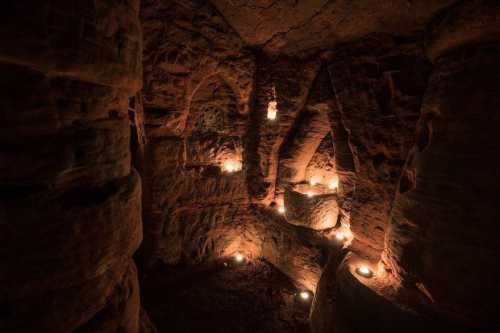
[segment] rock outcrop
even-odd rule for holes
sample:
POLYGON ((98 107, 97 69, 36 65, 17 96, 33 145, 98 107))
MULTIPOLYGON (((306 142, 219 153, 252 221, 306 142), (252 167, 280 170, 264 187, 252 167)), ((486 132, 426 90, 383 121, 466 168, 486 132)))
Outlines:
MULTIPOLYGON (((495 111, 498 104, 498 46, 499 8, 497 3, 486 1, 462 1, 452 6, 432 20, 428 27, 425 52, 432 64, 432 71, 426 87, 413 146, 409 148, 411 128, 396 136, 397 141, 388 141, 394 132, 384 133, 377 142, 390 143, 391 150, 399 146, 394 143, 400 142, 401 156, 408 151, 403 170, 398 159, 396 172, 402 174, 397 184, 392 176, 377 180, 374 188, 395 190, 395 197, 390 210, 371 210, 382 218, 368 221, 372 226, 385 226, 387 220, 383 253, 379 262, 362 255, 364 246, 355 240, 350 254, 343 261, 335 257, 331 258, 322 275, 312 315, 312 332, 353 332, 377 329, 381 331, 421 331, 430 327, 437 331, 472 332, 488 332, 498 328, 498 320, 495 316, 499 292, 495 282, 499 270, 492 263, 499 244, 494 235, 498 213, 493 198, 498 189, 494 159, 494 148, 499 139, 497 134, 498 120, 495 111), (355 269, 364 264, 373 271, 373 278, 364 278, 355 269)), ((353 144, 357 179, 351 214, 351 225, 356 236, 360 235, 360 242, 375 244, 378 252, 381 238, 356 226, 357 217, 370 216, 370 212, 365 209, 378 203, 366 197, 362 207, 356 206, 368 178, 362 179, 371 173, 362 165, 369 160, 359 146, 369 152, 370 144, 356 135, 357 129, 375 129, 376 121, 367 126, 353 125, 348 137, 353 144)), ((392 80, 401 92, 416 91, 407 89, 413 87, 421 91, 421 85, 416 81, 404 83, 403 77, 394 76, 392 80)), ((349 112, 344 120, 348 129, 355 113, 349 112)), ((385 195, 377 194, 377 198, 391 198, 388 190, 385 195)), ((352 109, 362 109, 358 103, 352 109)), ((393 59, 390 64, 399 63, 393 59)), ((416 113, 409 115, 412 120, 416 113)))
POLYGON ((0 251, 0 332, 95 333, 152 333, 157 331, 147 312, 163 331, 175 316, 173 331, 213 324, 207 331, 237 330, 304 331, 308 309, 313 333, 454 331, 458 333, 499 331, 500 289, 496 281, 500 271, 495 259, 500 247, 497 223, 500 219, 495 199, 500 190, 496 160, 500 120, 497 110, 500 103, 500 3, 494 0, 359 1, 181 0, 102 0, 4 1, 0 15, 0 251), (183 319, 196 317, 200 312, 207 318, 183 328, 183 319), (242 305, 243 325, 238 314, 223 328, 224 316, 231 316, 242 305), (140 288, 149 292, 141 308, 140 288), (168 288, 183 288, 170 294, 168 288), (271 319, 253 326, 261 318, 271 319))
POLYGON ((0 234, 2 267, 0 271, 0 331, 5 332, 138 332, 140 303, 136 269, 132 256, 142 239, 141 206, 141 181, 136 171, 131 168, 128 98, 141 88, 141 59, 142 37, 138 19, 138 1, 113 2, 80 0, 65 3, 54 1, 36 2, 28 1, 8 2, 2 11, 0 65, 2 76, 0 92, 0 234))
POLYGON ((248 0, 212 0, 215 6, 248 44, 261 46, 268 53, 308 53, 319 49, 334 48, 343 43, 354 41, 373 33, 384 33, 410 37, 417 31, 423 29, 431 17, 447 6, 456 1, 452 0, 437 0, 415 1, 396 0, 390 1, 368 0, 359 0, 355 2, 347 0, 316 0, 294 1, 248 0))
MULTIPOLYGON (((304 96, 308 89, 295 77, 281 82, 275 87, 280 111, 287 104, 297 106, 287 121, 287 112, 280 112, 276 125, 266 120, 267 102, 272 95, 263 95, 264 100, 256 99, 262 106, 251 110, 250 98, 260 74, 255 72, 255 58, 246 48, 239 37, 210 4, 198 2, 176 2, 161 4, 147 0, 143 5, 143 22, 146 38, 144 61, 145 73, 145 121, 148 137, 145 161, 145 240, 141 253, 147 267, 161 261, 170 265, 183 264, 195 264, 243 252, 250 258, 262 257, 289 275, 296 284, 313 290, 319 278, 327 247, 318 235, 290 225, 273 210, 266 209, 261 203, 273 200, 276 171, 269 170, 277 167, 279 142, 284 139, 293 123, 293 115, 301 109, 300 95, 304 96), (273 175, 272 185, 266 184, 269 175, 273 175), (259 131, 276 131, 274 136, 259 131), (176 19, 168 19, 175 13, 176 19)), ((270 80, 264 87, 268 93, 272 90, 272 84, 270 80)), ((283 63, 278 70, 285 70, 288 63, 283 63)))
POLYGON ((386 240, 385 263, 406 288, 417 288, 427 295, 429 304, 443 316, 470 325, 476 329, 498 326, 497 310, 499 305, 496 280, 499 273, 497 265, 493 264, 499 248, 496 232, 499 215, 494 196, 499 190, 495 154, 500 138, 498 134, 499 72, 499 26, 500 8, 498 3, 483 1, 470 1, 454 7, 436 20, 431 30, 427 49, 433 60, 434 68, 427 90, 418 126, 417 141, 408 157, 391 214, 390 227, 386 240))

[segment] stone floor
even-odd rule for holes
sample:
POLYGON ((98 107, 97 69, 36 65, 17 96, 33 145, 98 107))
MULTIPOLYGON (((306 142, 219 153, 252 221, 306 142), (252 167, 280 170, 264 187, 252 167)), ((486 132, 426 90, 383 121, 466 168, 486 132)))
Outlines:
POLYGON ((141 278, 142 282, 141 288, 143 305, 160 333, 189 332, 268 332, 309 333, 309 315, 310 301, 303 301, 298 295, 298 291, 286 276, 269 264, 260 260, 237 265, 232 259, 198 267, 194 270, 184 268, 159 267, 141 278))

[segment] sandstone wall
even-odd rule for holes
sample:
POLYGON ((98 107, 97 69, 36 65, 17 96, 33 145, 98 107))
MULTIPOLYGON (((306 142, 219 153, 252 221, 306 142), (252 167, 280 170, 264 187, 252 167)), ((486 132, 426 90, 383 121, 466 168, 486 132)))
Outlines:
POLYGON ((497 315, 499 290, 497 285, 498 267, 493 264, 500 244, 496 236, 497 222, 499 218, 496 196, 498 189, 496 159, 497 144, 500 140, 498 133, 499 73, 500 8, 497 2, 470 1, 453 7, 434 22, 430 29, 427 51, 433 61, 434 67, 426 94, 418 127, 416 144, 409 155, 392 210, 384 257, 385 262, 406 288, 417 288, 425 293, 433 307, 444 316, 471 325, 477 329, 500 326, 497 315))
POLYGON ((289 275, 296 284, 313 290, 318 280, 325 257, 323 239, 308 230, 292 226, 268 205, 274 200, 280 147, 305 101, 309 87, 302 82, 304 77, 310 83, 314 79, 317 62, 307 62, 299 72, 290 72, 289 66, 300 64, 289 59, 282 59, 275 64, 264 56, 255 55, 247 49, 239 37, 210 4, 198 1, 161 3, 153 1, 144 1, 142 15, 145 38, 144 63, 144 111, 148 142, 146 150, 144 177, 145 181, 145 240, 141 252, 145 265, 149 266, 159 262, 171 265, 182 264, 198 264, 204 261, 232 255, 239 250, 250 258, 263 257, 289 275), (272 89, 276 90, 280 111, 276 122, 268 121, 266 117, 268 102, 272 96, 272 89), (236 162, 242 168, 231 173, 224 169, 227 162, 236 162), (271 78, 275 74, 279 76, 275 82, 271 78))
POLYGON ((0 257, 3 263, 0 273, 0 331, 5 332, 126 332, 135 333, 139 331, 139 293, 135 265, 131 258, 142 239, 140 176, 131 168, 128 98, 141 88, 141 53, 142 37, 138 19, 138 1, 73 1, 8 1, 1 12, 0 34, 2 41, 0 64, 2 75, 0 82, 0 194, 0 257))
MULTIPOLYGON (((495 236, 498 216, 494 193, 498 191, 495 152, 498 141, 498 71, 499 10, 497 1, 458 1, 435 17, 427 26, 425 54, 432 63, 432 70, 425 92, 413 144, 410 139, 415 113, 408 115, 409 126, 397 137, 392 130, 378 135, 377 130, 381 123, 372 120, 367 127, 356 122, 356 113, 362 110, 363 120, 372 119, 368 110, 381 109, 380 98, 355 89, 367 85, 352 86, 342 83, 339 91, 332 75, 339 103, 358 102, 342 113, 342 120, 353 125, 349 138, 356 164, 356 189, 354 193, 351 220, 353 231, 360 236, 360 244, 353 243, 353 252, 343 259, 331 256, 320 280, 312 314, 312 332, 357 332, 366 330, 419 332, 431 328, 436 331, 472 332, 490 332, 498 329, 499 323, 495 312, 498 307, 497 266, 493 264, 499 243, 495 236), (366 168, 370 153, 382 147, 385 156, 396 156, 394 147, 400 147, 401 157, 408 153, 403 166, 400 159, 393 159, 398 163, 388 165, 385 159, 372 158, 373 166, 377 162, 382 168, 366 168), (384 239, 381 261, 377 263, 359 254, 363 242, 374 247, 380 253, 380 239, 384 239), (362 264, 368 265, 375 274, 370 280, 362 277, 354 271, 362 264), (376 217, 359 226, 356 222, 360 217, 376 217), (379 136, 374 147, 367 138, 374 134, 379 136), (372 233, 371 227, 381 227, 386 234, 372 233), (376 169, 379 176, 388 171, 387 177, 374 178, 376 169), (390 143, 391 150, 384 149, 385 143, 390 143), (360 93, 363 98, 355 100, 360 93)), ((412 90, 419 81, 405 82, 404 77, 390 71, 388 82, 400 91, 390 98, 397 97, 398 104, 413 101, 404 97, 412 90)), ((333 72, 342 73, 342 63, 333 63, 333 72)), ((390 61, 391 65, 397 64, 403 59, 400 55, 390 61)), ((391 130, 398 123, 384 118, 384 126, 392 123, 391 130)), ((356 78, 351 69, 343 78, 356 78)), ((393 108, 393 102, 386 104, 393 108)))
POLYGON ((341 183, 345 183, 349 187, 354 186, 350 208, 350 226, 355 235, 354 249, 363 255, 376 260, 382 251, 389 213, 396 188, 407 154, 414 140, 415 128, 430 67, 426 62, 420 45, 414 42, 402 43, 385 36, 374 36, 354 44, 346 45, 344 49, 339 49, 332 60, 329 69, 338 107, 338 115, 332 113, 332 119, 343 125, 335 132, 340 135, 340 142, 345 142, 343 128, 347 133, 348 148, 345 153, 339 156, 341 164, 346 165, 341 183))

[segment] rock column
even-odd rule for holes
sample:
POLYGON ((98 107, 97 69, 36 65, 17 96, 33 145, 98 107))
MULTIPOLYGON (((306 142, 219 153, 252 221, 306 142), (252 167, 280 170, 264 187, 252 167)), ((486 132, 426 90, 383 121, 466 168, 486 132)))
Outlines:
POLYGON ((0 17, 0 70, 2 74, 0 81, 0 257, 0 332, 120 332, 135 333, 139 331, 139 294, 136 267, 131 257, 142 239, 141 207, 141 184, 139 176, 131 167, 128 98, 140 89, 142 82, 141 48, 142 39, 138 18, 138 0, 114 1, 73 0, 69 1, 20 1, 5 2, 0 17))
POLYGON ((500 324, 497 314, 500 303, 500 289, 497 282, 500 272, 497 255, 500 250, 497 228, 500 217, 497 198, 499 191, 498 146, 500 142, 500 43, 500 5, 494 1, 465 1, 448 10, 432 24, 426 51, 435 65, 426 94, 417 131, 417 142, 409 156, 392 210, 389 231, 386 237, 386 249, 383 257, 386 264, 407 288, 418 288, 428 299, 430 304, 442 315, 476 327, 492 327, 500 324))

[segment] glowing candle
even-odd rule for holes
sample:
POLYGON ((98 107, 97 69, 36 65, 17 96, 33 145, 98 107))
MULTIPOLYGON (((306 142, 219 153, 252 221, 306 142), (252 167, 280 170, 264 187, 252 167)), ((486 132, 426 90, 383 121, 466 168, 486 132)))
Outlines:
POLYGON ((225 160, 223 164, 223 169, 225 172, 232 173, 241 170, 241 166, 242 167, 240 162, 233 160, 225 160))
POLYGON ((278 211, 280 214, 284 214, 285 212, 285 207, 284 206, 280 206, 278 209, 278 211))
POLYGON ((337 176, 336 176, 330 181, 329 185, 329 189, 333 189, 331 190, 337 189, 339 184, 339 180, 337 176))
POLYGON ((277 116, 277 103, 275 100, 268 102, 267 114, 267 118, 270 120, 275 120, 277 116))
POLYGON ((314 186, 318 184, 318 181, 316 179, 312 178, 311 178, 309 182, 311 186, 314 186))
POLYGON ((310 295, 309 292, 305 291, 303 291, 299 293, 300 298, 305 301, 309 300, 310 299, 310 295))
POLYGON ((335 236, 337 240, 342 241, 343 241, 347 238, 345 234, 342 232, 337 232, 335 236))
POLYGON ((311 191, 309 191, 305 194, 309 197, 313 197, 314 195, 315 194, 311 191))
POLYGON ((364 265, 362 265, 356 269, 356 272, 360 275, 368 278, 373 276, 373 273, 371 269, 364 265))
POLYGON ((236 253, 234 257, 236 262, 238 263, 242 263, 243 262, 245 258, 244 258, 243 254, 242 254, 238 252, 239 253, 236 253))

